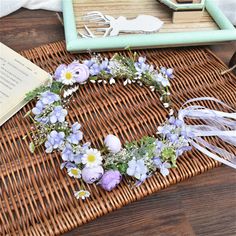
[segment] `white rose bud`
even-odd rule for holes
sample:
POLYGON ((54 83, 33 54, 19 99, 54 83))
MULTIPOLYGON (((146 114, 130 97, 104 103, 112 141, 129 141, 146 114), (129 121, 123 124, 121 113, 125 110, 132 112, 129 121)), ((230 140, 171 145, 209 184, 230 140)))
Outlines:
POLYGON ((121 143, 118 137, 114 136, 116 135, 108 134, 110 135, 107 135, 104 141, 105 146, 107 147, 110 152, 114 154, 118 153, 121 149, 122 148, 121 143))

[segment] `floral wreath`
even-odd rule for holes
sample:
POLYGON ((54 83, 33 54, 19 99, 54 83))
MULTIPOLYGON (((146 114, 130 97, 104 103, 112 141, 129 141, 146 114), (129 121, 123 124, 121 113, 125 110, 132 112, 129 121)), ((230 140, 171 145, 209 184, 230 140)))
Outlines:
MULTIPOLYGON (((93 148, 90 143, 86 143, 82 144, 83 134, 80 130, 81 125, 77 122, 70 126, 66 119, 67 114, 66 105, 69 101, 72 94, 80 88, 78 87, 89 82, 94 83, 107 83, 111 85, 122 79, 124 86, 133 83, 149 86, 151 90, 159 92, 161 100, 165 108, 170 108, 170 80, 174 78, 173 73, 173 69, 164 67, 156 68, 152 65, 146 64, 146 58, 142 57, 137 58, 136 53, 130 58, 115 54, 111 59, 103 58, 99 55, 95 56, 90 59, 82 62, 74 61, 70 65, 61 64, 56 70, 50 85, 42 86, 27 94, 26 99, 30 100, 36 97, 38 100, 34 108, 25 115, 31 118, 35 126, 32 132, 33 141, 29 146, 31 152, 34 153, 36 147, 44 146, 47 154, 56 151, 60 151, 63 162, 60 169, 66 168, 67 172, 70 176, 81 180, 82 186, 84 182, 88 184, 97 183, 105 190, 110 191, 116 187, 121 181, 123 176, 129 176, 135 180, 135 185, 138 186, 154 173, 158 170, 164 176, 168 176, 170 168, 177 168, 176 162, 178 157, 191 148, 199 140, 195 139, 195 132, 184 123, 183 118, 187 116, 191 118, 189 106, 187 114, 183 109, 179 119, 172 116, 161 126, 158 127, 156 137, 143 137, 142 140, 126 143, 123 147, 118 137, 111 134, 107 135, 104 140, 104 147, 100 150, 93 148)), ((83 199, 90 196, 90 192, 85 189, 80 189, 74 193, 75 197, 83 199)), ((169 113, 174 113, 171 109, 169 113)), ((196 108, 191 107, 193 111, 196 108)))

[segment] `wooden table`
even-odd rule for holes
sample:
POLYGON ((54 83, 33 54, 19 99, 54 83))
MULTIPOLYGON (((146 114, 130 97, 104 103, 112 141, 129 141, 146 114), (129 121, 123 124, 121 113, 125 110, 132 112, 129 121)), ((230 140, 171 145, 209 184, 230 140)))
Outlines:
MULTIPOLYGON (((210 236, 230 236, 236 235, 236 171, 230 168, 224 166, 210 171, 164 190, 146 198, 138 202, 133 203, 115 212, 109 214, 74 230, 64 236, 81 235, 91 236, 100 235, 106 236, 110 235, 117 236, 121 235, 142 236, 151 235, 159 236, 191 236, 195 235, 210 236)), ((0 20, 0 35, 1 41, 12 48, 17 51, 64 39, 64 35, 63 28, 57 17, 55 12, 49 12, 41 10, 31 11, 22 9, 0 20)), ((236 48, 236 42, 212 46, 210 47, 227 65, 236 48)))

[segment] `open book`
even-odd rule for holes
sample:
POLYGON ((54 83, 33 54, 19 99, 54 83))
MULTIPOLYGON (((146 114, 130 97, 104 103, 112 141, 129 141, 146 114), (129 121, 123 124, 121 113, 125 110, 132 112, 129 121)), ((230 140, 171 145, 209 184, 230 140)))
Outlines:
POLYGON ((0 43, 0 126, 5 122, 18 111, 26 104, 25 98, 25 94, 44 84, 50 81, 51 76, 46 72, 34 64, 11 49, 4 45, 5 44, 0 43))

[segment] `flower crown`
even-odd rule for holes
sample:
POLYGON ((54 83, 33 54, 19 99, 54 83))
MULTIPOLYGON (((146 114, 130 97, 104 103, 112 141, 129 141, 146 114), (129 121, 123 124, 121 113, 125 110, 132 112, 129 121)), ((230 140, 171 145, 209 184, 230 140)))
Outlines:
MULTIPOLYGON (((157 128, 156 137, 144 137, 140 140, 126 143, 123 147, 118 137, 111 134, 104 138, 104 146, 101 150, 91 147, 91 143, 86 143, 82 144, 83 134, 80 129, 81 125, 77 122, 70 126, 66 119, 67 114, 66 105, 70 100, 70 96, 84 84, 89 83, 107 83, 111 85, 115 83, 119 80, 123 80, 124 86, 132 83, 149 86, 151 90, 159 92, 161 101, 166 108, 170 108, 170 80, 173 79, 173 69, 168 69, 164 67, 156 68, 152 65, 147 64, 144 57, 136 58, 135 53, 133 59, 116 54, 109 60, 98 55, 82 62, 75 61, 68 65, 63 64, 58 67, 54 73, 52 83, 48 86, 43 86, 27 94, 27 100, 37 97, 38 101, 33 109, 27 113, 34 123, 35 128, 32 132, 33 142, 30 143, 30 151, 34 152, 35 148, 44 145, 47 154, 56 151, 60 151, 63 162, 61 165, 61 169, 65 168, 70 176, 81 180, 81 187, 84 182, 88 184, 97 183, 105 190, 110 191, 116 187, 121 181, 123 176, 129 176, 134 180, 136 187, 158 170, 164 176, 168 176, 170 168, 177 168, 176 162, 178 157, 186 151, 190 150, 195 138, 195 132, 186 125, 183 120, 185 116, 191 117, 190 113, 183 115, 183 110, 180 111, 181 119, 170 116, 168 120, 161 126, 157 128)), ((84 187, 75 193, 75 197, 84 199, 91 195, 84 187)))

